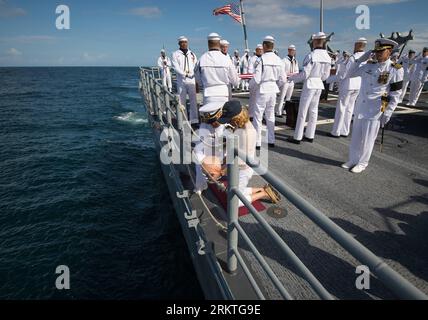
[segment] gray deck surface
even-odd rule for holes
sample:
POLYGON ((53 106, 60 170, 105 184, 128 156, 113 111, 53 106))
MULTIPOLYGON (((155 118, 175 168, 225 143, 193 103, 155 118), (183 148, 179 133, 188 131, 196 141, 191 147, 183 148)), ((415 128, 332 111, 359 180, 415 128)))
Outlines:
MULTIPOLYGON (((290 144, 284 140, 293 134, 293 129, 285 126, 282 119, 277 118, 276 147, 269 151, 269 169, 310 202, 416 286, 428 295, 428 138, 428 96, 424 93, 417 108, 422 112, 395 116, 386 132, 383 153, 379 152, 379 144, 376 145, 368 169, 358 176, 340 167, 347 159, 350 138, 333 139, 327 136, 333 124, 318 125, 314 143, 290 144)), ((280 219, 271 218, 265 213, 261 213, 297 255, 332 294, 339 299, 392 299, 396 297, 372 276, 370 290, 362 291, 355 289, 355 267, 361 264, 352 257, 295 207, 283 199, 280 205, 287 210, 287 216, 280 219)), ((287 289, 295 299, 319 299, 281 253, 252 216, 248 215, 240 218, 240 222, 287 289)), ((281 297, 241 238, 240 246, 244 255, 263 286, 268 299, 277 299, 281 297)), ((335 99, 320 105, 319 120, 334 118, 335 99)), ((259 177, 253 177, 250 184, 254 186, 262 186, 266 183, 259 177)), ((238 95, 244 104, 248 103, 246 96, 238 95)))

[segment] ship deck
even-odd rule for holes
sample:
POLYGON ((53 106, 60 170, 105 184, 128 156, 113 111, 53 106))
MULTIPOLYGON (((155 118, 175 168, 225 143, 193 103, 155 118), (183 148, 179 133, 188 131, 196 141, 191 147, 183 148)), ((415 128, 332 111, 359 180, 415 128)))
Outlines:
MULTIPOLYGON (((317 130, 314 142, 297 145, 286 142, 286 137, 293 135, 293 129, 286 127, 282 118, 277 118, 276 129, 276 147, 269 150, 269 169, 356 239, 381 258, 423 292, 428 293, 428 162, 428 93, 423 93, 418 106, 410 109, 400 105, 385 133, 383 152, 379 151, 380 133, 368 169, 358 176, 340 167, 347 159, 350 138, 333 139, 327 135, 331 128, 335 110, 335 97, 330 95, 330 102, 320 104, 317 130)), ((279 205, 287 211, 283 218, 273 218, 265 212, 261 213, 273 228, 334 297, 341 299, 391 299, 396 298, 381 282, 372 276, 369 290, 358 290, 355 285, 356 267, 361 264, 296 208, 284 199, 279 205)), ((290 294, 296 299, 318 299, 316 294, 282 254, 251 214, 239 218, 240 223, 290 294)), ((256 298, 241 271, 236 275, 229 275, 226 270, 226 233, 215 225, 194 194, 191 198, 208 239, 213 242, 215 254, 236 299, 256 298)), ((267 299, 281 299, 280 295, 251 252, 240 238, 239 248, 267 299)), ((210 190, 204 192, 204 198, 216 218, 225 224, 226 215, 210 190)), ((261 186, 266 184, 260 176, 253 176, 250 186, 261 186)), ((248 105, 248 93, 233 95, 248 105)), ((300 96, 297 88, 293 95, 300 96)))

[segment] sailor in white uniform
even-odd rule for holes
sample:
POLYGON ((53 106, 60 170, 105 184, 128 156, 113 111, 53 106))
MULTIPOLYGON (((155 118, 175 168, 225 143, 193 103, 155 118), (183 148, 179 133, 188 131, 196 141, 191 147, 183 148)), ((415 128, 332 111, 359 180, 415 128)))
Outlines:
MULTIPOLYGON (((298 62, 296 58, 296 49, 295 45, 290 45, 288 48, 288 55, 283 59, 285 66, 286 73, 288 77, 294 74, 299 74, 299 66, 298 62)), ((285 114, 284 105, 284 101, 290 101, 293 93, 294 87, 294 82, 290 81, 285 83, 281 89, 281 93, 278 102, 276 111, 276 115, 280 117, 285 114)))
MULTIPOLYGON (((249 82, 249 110, 250 119, 254 118, 254 116, 256 105, 256 98, 259 87, 255 82, 253 78, 249 82)), ((249 62, 249 66, 248 73, 253 74, 255 73, 256 66, 260 63, 260 59, 263 53, 263 46, 262 44, 258 44, 255 50, 255 54, 250 58, 249 62)))
POLYGON ((208 37, 208 45, 209 51, 203 54, 200 58, 195 67, 195 75, 197 83, 203 88, 203 103, 204 105, 214 101, 223 102, 223 103, 229 100, 229 85, 237 86, 239 82, 239 78, 235 68, 230 59, 220 51, 220 36, 216 33, 211 33, 208 37))
MULTIPOLYGON (((241 60, 239 55, 239 51, 235 49, 234 54, 232 58, 232 61, 237 73, 240 74, 241 74, 241 60)), ((232 89, 237 89, 238 86, 233 86, 232 89)))
MULTIPOLYGON (((250 58, 249 51, 248 49, 245 49, 245 53, 244 54, 241 58, 241 74, 248 74, 249 72, 249 62, 250 58)), ((241 82, 241 87, 243 91, 248 91, 249 85, 249 81, 246 79, 242 79, 241 82)))
POLYGON ((303 87, 300 99, 298 116, 294 136, 287 139, 287 141, 297 144, 299 144, 303 138, 304 128, 307 114, 309 110, 309 119, 305 134, 305 141, 313 142, 315 134, 320 96, 324 87, 323 81, 324 81, 330 76, 331 63, 331 59, 327 52, 325 49, 325 43, 326 35, 322 31, 312 36, 314 50, 305 57, 303 65, 304 66, 303 71, 296 75, 289 76, 289 81, 299 82, 304 81, 303 87))
MULTIPOLYGON (((222 53, 226 56, 232 61, 232 58, 228 52, 228 51, 230 44, 226 39, 222 39, 220 42, 220 48, 222 53)), ((229 85, 229 100, 233 99, 232 98, 232 87, 233 86, 229 85)))
POLYGON ((371 50, 362 55, 349 70, 349 77, 361 76, 361 88, 355 107, 353 129, 349 153, 349 160, 341 166, 344 168, 349 169, 354 173, 360 173, 365 170, 368 165, 369 161, 378 133, 380 127, 384 127, 389 121, 399 101, 401 93, 404 72, 402 66, 391 62, 390 57, 392 52, 398 45, 395 41, 383 38, 377 40, 375 44, 376 60, 363 64, 371 56, 371 50))
POLYGON ((361 87, 361 77, 348 77, 347 75, 348 71, 363 54, 368 41, 364 38, 360 38, 355 42, 354 49, 354 53, 345 64, 338 64, 337 79, 339 83, 339 96, 336 107, 334 124, 331 132, 331 136, 336 138, 349 136, 350 131, 350 127, 355 104, 361 87))
POLYGON ((172 85, 170 67, 171 69, 171 60, 166 56, 166 52, 163 48, 160 53, 161 53, 157 63, 159 68, 160 68, 162 79, 163 86, 170 92, 172 92, 172 85))
POLYGON ((408 106, 415 106, 418 101, 423 88, 425 83, 428 79, 428 47, 425 47, 423 50, 422 56, 416 59, 416 67, 411 79, 410 92, 409 101, 408 106))
POLYGON ((186 106, 186 102, 187 94, 189 97, 190 106, 189 115, 190 124, 197 124, 199 121, 199 117, 197 105, 196 92, 196 85, 194 75, 194 68, 197 62, 197 57, 192 51, 188 49, 188 39, 182 35, 178 40, 178 42, 180 49, 174 52, 172 56, 172 64, 175 70, 177 77, 177 92, 179 99, 181 105, 186 106))
POLYGON ((275 134, 274 130, 275 124, 275 115, 276 95, 280 92, 279 88, 287 81, 287 76, 285 72, 285 67, 283 61, 273 52, 275 40, 272 36, 265 36, 263 43, 264 54, 261 56, 260 61, 255 70, 254 81, 259 87, 257 91, 256 102, 256 107, 253 120, 253 125, 257 132, 257 147, 260 148, 262 139, 262 120, 265 113, 268 136, 268 143, 269 147, 275 147, 275 134))
POLYGON ((415 70, 416 65, 415 64, 415 56, 416 52, 413 50, 409 50, 408 54, 403 56, 399 61, 398 63, 402 65, 403 67, 404 73, 403 86, 402 93, 400 98, 400 102, 402 102, 407 92, 408 87, 411 79, 415 70))

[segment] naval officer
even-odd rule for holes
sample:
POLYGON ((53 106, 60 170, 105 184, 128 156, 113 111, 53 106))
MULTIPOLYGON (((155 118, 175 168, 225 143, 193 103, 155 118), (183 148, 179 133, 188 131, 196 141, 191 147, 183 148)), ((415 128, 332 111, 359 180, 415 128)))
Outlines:
POLYGON ((172 56, 172 64, 177 75, 177 92, 180 104, 187 107, 186 100, 188 94, 190 105, 189 116, 190 124, 197 124, 199 121, 199 116, 197 107, 196 90, 196 85, 194 75, 194 68, 197 62, 197 57, 192 51, 188 49, 188 40, 185 36, 178 37, 179 50, 175 51, 172 56))
POLYGON ((425 83, 428 79, 428 46, 423 49, 422 57, 416 58, 416 67, 411 79, 409 101, 408 106, 415 106, 418 101, 419 97, 421 93, 425 83))
MULTIPOLYGON (((299 66, 298 62, 296 58, 296 49, 295 45, 290 45, 288 48, 288 55, 283 59, 287 76, 291 76, 291 75, 299 73, 299 66)), ((294 82, 290 81, 285 83, 281 89, 281 92, 278 103, 276 113, 277 116, 282 117, 283 113, 285 114, 284 107, 284 101, 289 102, 292 96, 294 88, 294 82)))
POLYGON ((279 91, 279 88, 288 80, 285 71, 285 67, 283 61, 273 52, 275 40, 272 36, 265 36, 263 43, 264 54, 260 57, 260 62, 255 69, 254 81, 258 86, 256 98, 256 106, 253 120, 253 124, 257 132, 257 148, 261 147, 262 134, 261 133, 263 116, 266 114, 265 118, 266 120, 268 136, 268 143, 269 147, 274 147, 275 141, 275 134, 274 130, 275 124, 275 114, 276 96, 279 91))
POLYGON ((370 56, 372 52, 368 51, 356 61, 354 65, 349 69, 349 77, 361 76, 361 88, 355 107, 353 129, 349 153, 349 160, 341 166, 344 168, 349 169, 354 173, 360 173, 365 170, 368 165, 369 161, 375 142, 380 127, 384 127, 389 121, 399 101, 402 88, 404 72, 402 66, 391 62, 390 57, 392 52, 398 45, 395 41, 388 39, 382 38, 375 41, 375 47, 376 61, 368 62, 367 64, 363 64, 370 56))
MULTIPOLYGON (((252 78, 249 82, 249 114, 251 121, 254 117, 254 116, 256 105, 256 97, 259 86, 255 83, 254 79, 252 78)), ((250 58, 249 64, 249 68, 248 72, 253 75, 257 66, 260 62, 260 59, 263 53, 263 45, 259 43, 256 47, 254 55, 250 58)))
POLYGON ((296 75, 289 76, 289 81, 299 82, 304 81, 303 87, 300 99, 298 115, 294 136, 287 139, 287 141, 297 144, 299 144, 303 138, 304 128, 307 115, 309 111, 309 119, 304 138, 306 141, 313 142, 316 128, 316 123, 318 115, 318 107, 321 94, 324 87, 323 82, 330 76, 331 63, 331 59, 325 48, 326 36, 322 31, 312 36, 314 50, 306 56, 303 63, 303 71, 296 75))
POLYGON ((359 38, 354 45, 354 53, 344 65, 339 65, 338 70, 337 79, 339 83, 339 95, 336 108, 334 124, 330 135, 333 137, 346 137, 349 135, 354 107, 361 87, 361 77, 349 77, 347 74, 348 72, 359 58, 365 53, 365 48, 367 44, 367 40, 364 38, 359 38))
POLYGON ((203 54, 200 58, 195 67, 195 75, 197 83, 203 88, 203 105, 215 101, 224 103, 229 100, 229 85, 236 86, 239 84, 239 78, 235 68, 231 60, 220 51, 220 36, 216 33, 211 33, 208 37, 208 47, 209 51, 203 54))
POLYGON ((171 69, 171 60, 166 56, 166 52, 163 48, 160 53, 161 53, 160 57, 158 59, 158 67, 160 68, 162 79, 163 86, 170 92, 172 92, 172 85, 170 67, 171 69))

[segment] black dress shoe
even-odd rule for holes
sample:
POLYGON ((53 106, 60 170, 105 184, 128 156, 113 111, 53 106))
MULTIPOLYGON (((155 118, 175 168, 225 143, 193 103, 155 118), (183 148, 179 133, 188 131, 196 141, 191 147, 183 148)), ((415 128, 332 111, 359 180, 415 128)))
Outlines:
POLYGON ((275 144, 273 143, 268 143, 268 147, 270 148, 274 148, 275 146, 275 144))
POLYGON ((283 115, 276 115, 276 117, 281 118, 283 118, 283 115))
POLYGON ((328 136, 334 138, 339 138, 342 136, 338 136, 331 134, 333 133, 328 133, 328 136))
POLYGON ((256 150, 261 150, 261 147, 260 146, 256 146, 256 150))
POLYGON ((342 135, 339 137, 347 138, 349 136, 347 135, 342 135))
POLYGON ((299 144, 302 142, 299 140, 297 140, 292 137, 289 137, 288 139, 287 137, 287 141, 294 144, 299 144))
POLYGON ((314 139, 309 139, 311 138, 304 137, 303 140, 310 143, 313 143, 314 139))

